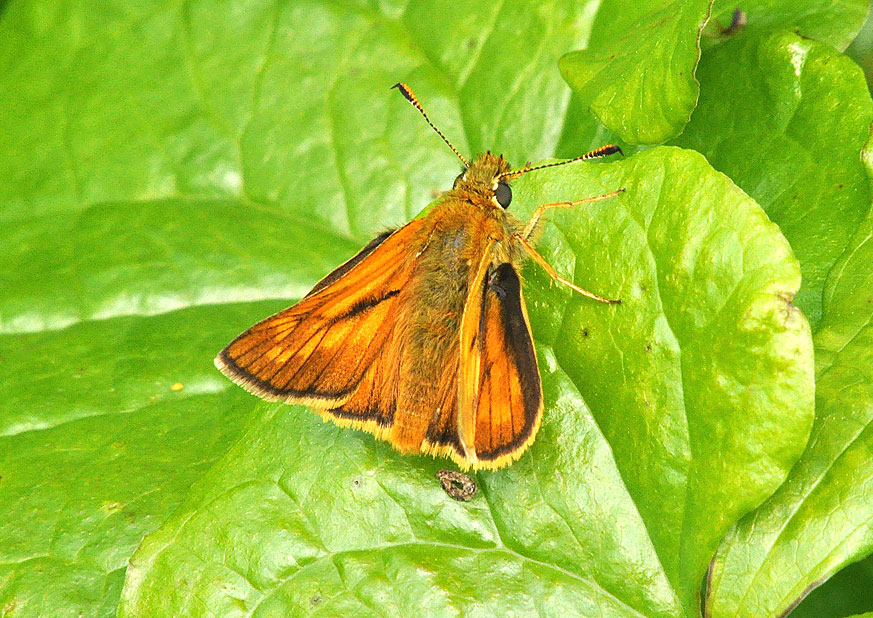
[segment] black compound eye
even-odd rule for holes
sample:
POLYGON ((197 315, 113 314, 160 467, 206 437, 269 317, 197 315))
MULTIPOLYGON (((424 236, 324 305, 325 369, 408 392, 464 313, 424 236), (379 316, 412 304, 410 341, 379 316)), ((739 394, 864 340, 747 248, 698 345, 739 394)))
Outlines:
POLYGON ((500 181, 494 191, 496 199, 499 205, 505 209, 510 205, 512 198, 512 191, 506 182, 500 181))
POLYGON ((467 170, 465 170, 459 174, 454 181, 453 185, 453 189, 457 187, 458 183, 462 180, 464 175, 465 175, 467 170))

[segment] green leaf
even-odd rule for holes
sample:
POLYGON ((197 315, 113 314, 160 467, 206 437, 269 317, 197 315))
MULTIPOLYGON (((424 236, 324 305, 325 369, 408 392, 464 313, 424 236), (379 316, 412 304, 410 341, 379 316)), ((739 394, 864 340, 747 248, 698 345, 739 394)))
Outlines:
POLYGON ((127 560, 144 535, 157 528, 182 501, 190 486, 236 440, 254 400, 219 376, 210 361, 220 347, 257 318, 290 303, 378 229, 407 220, 457 173, 458 162, 400 97, 387 90, 399 78, 411 82, 441 126, 466 153, 469 141, 487 141, 518 158, 550 156, 569 95, 555 65, 560 54, 581 44, 590 16, 558 2, 457 7, 457 3, 385 3, 382 8, 267 2, 33 2, 17 0, 0 7, 0 152, 0 379, 4 395, 0 405, 0 616, 114 616, 127 560), (445 17, 458 28, 438 33, 427 25, 445 17), (509 54, 502 39, 519 37, 509 54))
POLYGON ((216 333, 202 330, 205 323, 232 318, 232 313, 205 306, 149 318, 132 317, 84 322, 63 330, 0 337, 0 380, 4 385, 0 416, 0 614, 6 616, 113 615, 129 556, 143 537, 167 518, 191 486, 230 445, 252 405, 245 396, 231 390, 202 361, 217 345, 216 333), (172 391, 172 384, 183 383, 183 390, 172 391))
POLYGON ((536 267, 526 267, 527 297, 543 377, 546 411, 541 432, 528 454, 510 468, 476 475, 483 495, 469 503, 454 503, 442 492, 433 475, 447 462, 399 455, 368 435, 327 425, 300 407, 262 405, 239 444, 193 489, 185 506, 135 554, 129 567, 120 616, 276 614, 381 615, 484 613, 606 613, 619 616, 691 616, 696 612, 699 585, 716 544, 737 517, 757 505, 779 485, 805 443, 812 418, 811 343, 806 320, 788 301, 799 285, 799 269, 786 242, 758 206, 696 154, 676 149, 656 149, 610 165, 581 164, 530 174, 516 183, 513 211, 523 218, 539 203, 627 188, 622 197, 554 215, 539 244, 551 262, 582 286, 624 299, 619 308, 597 304, 552 286, 536 267))
POLYGON ((560 60, 561 74, 601 122, 619 135, 622 140, 632 143, 655 144, 676 136, 689 119, 698 95, 698 88, 693 76, 698 61, 700 32, 707 18, 710 0, 696 0, 689 2, 662 1, 654 3, 616 2, 604 4, 599 11, 587 49, 568 54, 560 60))
POLYGON ((706 616, 779 616, 844 565, 873 551, 868 515, 870 499, 869 428, 873 406, 870 366, 872 350, 869 334, 873 280, 869 275, 871 227, 869 173, 862 162, 870 150, 859 156, 873 120, 873 104, 859 68, 825 45, 787 33, 773 33, 758 39, 743 36, 705 54, 699 71, 702 87, 701 102, 679 143, 700 149, 719 168, 757 199, 784 231, 799 256, 805 283, 796 301, 816 323, 816 422, 806 451, 784 485, 763 506, 742 520, 725 540, 711 567, 706 616))
POLYGON ((802 266, 803 286, 795 301, 815 326, 821 317, 824 281, 870 207, 870 196, 865 171, 858 155, 866 140, 873 117, 873 105, 861 70, 849 59, 826 45, 781 31, 758 38, 744 35, 704 54, 697 74, 702 86, 700 102, 685 131, 676 144, 701 151, 715 168, 725 173, 761 204, 787 237, 802 266))
POLYGON ((867 19, 863 24, 857 36, 852 42, 850 46, 844 52, 855 61, 863 70, 867 78, 868 84, 873 82, 873 20, 869 14, 867 19))
POLYGON ((808 448, 779 492, 730 532, 712 565, 708 605, 711 617, 744 615, 777 616, 842 567, 873 552, 873 530, 869 509, 873 494, 873 382, 873 281, 869 264, 873 258, 873 218, 866 219, 828 279, 823 316, 815 336, 816 356, 816 419, 808 448))
MULTIPOLYGON (((0 9, 0 239, 0 385, 0 616, 114 616, 128 558, 143 536, 175 517, 143 546, 127 585, 128 609, 152 615, 233 614, 274 593, 259 609, 327 614, 452 612, 458 607, 517 608, 518 613, 693 616, 705 564, 728 525, 774 490, 804 443, 811 398, 809 343, 803 321, 785 300, 798 288, 798 269, 783 239, 752 202, 693 154, 663 149, 612 166, 570 166, 518 182, 514 210, 526 216, 537 200, 573 198, 626 185, 630 192, 617 201, 554 216, 539 244, 549 260, 584 287, 626 299, 618 310, 572 298, 531 267, 524 272, 549 410, 533 451, 508 470, 479 475, 480 498, 464 506, 448 501, 432 474, 446 462, 400 456, 368 436, 322 424, 302 409, 261 405, 214 372, 214 351, 252 322, 290 303, 377 231, 408 220, 457 174, 459 163, 401 97, 386 90, 397 80, 409 81, 437 123, 465 154, 492 147, 518 163, 562 152, 580 154, 579 134, 596 144, 612 139, 567 92, 556 66, 560 54, 587 45, 595 7, 558 3, 326 3, 228 2, 48 3, 13 0, 0 9)), ((597 19, 608 27, 608 2, 597 19)))
MULTIPOLYGON (((640 154, 633 173, 640 189, 620 202, 630 207, 623 217, 605 202, 592 209, 599 217, 580 216, 560 228, 578 261, 599 266, 586 274, 584 287, 606 289, 610 280, 630 278, 643 261, 643 275, 631 284, 631 296, 652 304, 637 313, 629 330, 608 335, 599 327, 603 316, 584 304, 563 316, 549 315, 545 323, 560 323, 555 353, 582 392, 615 455, 621 474, 645 522, 669 579, 677 589, 689 616, 697 611, 696 594, 713 546, 737 517, 757 505, 780 484, 805 441, 812 420, 808 328, 805 320, 789 301, 797 284, 794 258, 785 244, 770 243, 773 226, 722 176, 713 174, 703 158, 677 150, 656 150, 661 156, 640 154), (773 415, 782 404, 797 411, 778 422, 773 415), (753 373, 772 373, 759 384, 746 372, 754 365, 753 373), (623 353, 603 356, 613 345, 623 353), (778 332, 771 341, 761 329, 778 332), (754 355, 761 355, 761 363, 748 365, 754 355)), ((628 182, 607 176, 598 180, 599 193, 628 182)), ((530 203, 558 200, 563 190, 538 194, 530 203)))
MULTIPOLYGON (((562 75, 580 98, 579 105, 589 108, 596 118, 623 141, 635 144, 654 144, 664 142, 679 135, 694 110, 700 90, 695 76, 701 47, 709 48, 729 38, 722 31, 730 24, 733 11, 738 8, 743 11, 746 23, 741 29, 748 33, 758 33, 781 28, 794 30, 802 36, 821 40, 844 50, 862 27, 869 3, 865 0, 811 0, 800 2, 785 0, 762 0, 746 2, 739 6, 735 2, 698 0, 691 2, 664 1, 643 3, 628 0, 604 3, 600 8, 586 48, 566 55, 561 60, 562 75)), ((725 92, 732 95, 741 84, 730 82, 731 86, 725 92)))

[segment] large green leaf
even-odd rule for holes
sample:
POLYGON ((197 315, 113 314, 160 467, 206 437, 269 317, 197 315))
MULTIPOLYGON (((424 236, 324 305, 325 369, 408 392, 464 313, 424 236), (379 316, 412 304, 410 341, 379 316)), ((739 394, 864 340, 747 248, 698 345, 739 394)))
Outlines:
POLYGON ((203 370, 202 360, 215 348, 216 334, 203 331, 203 323, 233 318, 232 312, 204 306, 146 319, 129 317, 79 323, 64 330, 0 337, 0 368, 4 393, 0 411, 0 616, 48 616, 113 615, 129 556, 143 536, 168 517, 188 489, 231 444, 252 404, 242 395, 227 390, 221 379, 203 370), (177 382, 184 385, 179 392, 170 388, 177 382))
POLYGON ((694 73, 699 57, 700 34, 709 12, 711 0, 695 0, 691 2, 662 1, 643 3, 629 1, 606 3, 599 12, 588 48, 568 54, 561 59, 562 75, 601 122, 627 142, 648 144, 659 143, 677 135, 689 119, 698 95, 698 88, 694 73))
POLYGON ((812 417, 811 342, 805 318, 789 303, 799 284, 799 270, 787 244, 759 207, 696 154, 676 149, 658 149, 609 165, 577 165, 532 174, 517 183, 514 210, 524 216, 538 203, 627 187, 620 198, 556 216, 540 243, 552 261, 587 287, 624 299, 617 309, 572 297, 533 268, 527 269, 528 300, 547 402, 542 432, 528 454, 510 469, 477 474, 484 496, 468 504, 451 503, 435 482, 434 472, 446 463, 419 457, 402 457, 369 436, 325 425, 299 407, 263 406, 244 437, 194 490, 185 506, 158 532, 149 537, 131 561, 121 612, 123 616, 293 614, 407 615, 414 608, 433 616, 480 611, 488 614, 601 612, 618 616, 694 616, 700 583, 716 544, 737 517, 755 507, 780 484, 805 443, 812 417))
POLYGON ((755 513, 740 522, 726 539, 712 566, 708 605, 710 616, 778 616, 844 565, 873 552, 873 528, 870 517, 870 505, 873 500, 873 356, 873 279, 870 267, 873 255, 873 218, 867 219, 828 279, 823 316, 815 337, 817 358, 816 419, 809 446, 783 487, 755 513))
MULTIPOLYGON (((639 163, 631 168, 641 189, 621 204, 633 203, 626 213, 617 213, 605 203, 592 210, 599 216, 581 216, 560 227, 585 272, 590 262, 599 266, 588 276, 603 290, 613 278, 621 278, 647 310, 640 309, 629 324, 617 324, 613 333, 601 327, 603 316, 585 305, 573 305, 566 316, 550 314, 542 322, 561 325, 555 345, 557 356, 584 394, 615 455, 624 480, 646 524, 667 575, 679 592, 689 614, 696 613, 696 593, 712 545, 736 517, 754 507, 780 483, 796 454, 793 445, 804 443, 811 418, 809 391, 796 391, 799 381, 809 382, 807 323, 790 303, 797 273, 786 263, 785 247, 767 246, 771 227, 722 176, 713 176, 702 158, 670 149, 637 156, 639 163), (795 413, 781 418, 779 438, 771 435, 778 401, 800 403, 795 413), (746 371, 773 373, 759 385, 746 371), (760 328, 767 324, 780 334, 770 341, 760 328), (751 359, 757 353, 768 360, 759 364, 751 359), (633 282, 634 268, 642 268, 643 274, 633 282), (603 355, 614 346, 622 353, 603 355), (701 283, 706 271, 712 279, 701 283)), ((601 191, 632 182, 607 175, 601 182, 601 191)), ((536 195, 532 203, 555 200, 565 189, 536 195)))
POLYGON ((553 154, 559 134, 566 156, 608 139, 578 99, 572 107, 555 65, 561 53, 585 46, 598 3, 394 3, 240 2, 39 3, 20 0, 0 4, 0 239, 0 385, 0 616, 113 616, 128 558, 143 536, 159 527, 216 459, 170 524, 146 542, 129 582, 128 608, 149 614, 199 613, 226 601, 235 612, 274 592, 259 612, 302 605, 304 612, 440 610, 490 600, 496 611, 669 616, 696 614, 695 597, 706 561, 729 524, 772 492, 801 447, 809 419, 809 353, 802 321, 785 301, 796 290, 798 273, 783 241, 753 204, 693 155, 664 150, 614 166, 568 169, 519 182, 514 210, 527 214, 535 201, 588 194, 628 183, 630 194, 585 212, 558 214, 541 241, 548 258, 587 287, 626 298, 618 310, 570 299, 534 269, 525 272, 549 408, 541 434, 531 453, 507 471, 478 475, 485 497, 463 506, 447 501, 432 475, 445 462, 401 457, 368 437, 323 425, 302 410, 261 405, 222 379, 210 364, 214 351, 247 325, 298 297, 377 230, 407 220, 457 173, 458 163, 402 99, 386 89, 400 78, 412 84, 434 118, 464 153, 496 148, 517 163, 553 154), (743 282, 717 317, 711 303, 741 276, 743 282), (754 273, 738 254, 774 262, 772 273, 754 273), (342 593, 333 600, 301 582, 323 581, 342 593), (744 214, 735 221, 719 211, 723 196, 744 214), (799 356, 776 381, 772 374, 795 347, 799 356), (709 399, 708 389, 723 394, 724 404, 709 399), (738 362, 733 348, 753 352, 738 362), (245 424, 243 437, 222 457, 245 424))
MULTIPOLYGON (((865 0, 808 0, 800 2, 792 0, 759 0, 741 3, 723 1, 695 0, 691 2, 664 0, 643 3, 632 0, 617 0, 603 5, 599 11, 587 48, 566 55, 561 61, 562 75, 579 96, 579 106, 587 108, 609 129, 613 131, 624 141, 636 144, 661 143, 680 134, 694 109, 700 89, 695 77, 701 46, 711 47, 731 37, 722 34, 736 8, 743 11, 745 22, 743 30, 757 34, 778 28, 791 29, 803 36, 821 40, 843 49, 851 42, 863 23, 869 2, 865 0), (711 11, 712 19, 703 30, 711 11)), ((730 93, 739 84, 731 82, 730 93)))
POLYGON ((43 2, 4 1, 0 15, 0 167, 0 385, 0 614, 7 616, 114 616, 127 560, 144 535, 158 527, 187 494, 189 486, 234 442, 254 401, 216 373, 210 358, 236 331, 298 296, 381 226, 406 220, 457 172, 458 163, 390 86, 399 79, 410 81, 460 148, 486 140, 519 157, 550 155, 569 95, 555 67, 560 54, 585 42, 586 8, 514 3, 496 11, 488 1, 460 9, 453 3, 412 2, 375 9, 326 3, 234 2, 43 2), (447 34, 427 26, 443 16, 458 27, 447 34), (510 33, 521 38, 507 55, 499 40, 510 33))
POLYGON ((697 74, 703 87, 699 104, 686 130, 675 143, 701 151, 715 168, 727 174, 760 203, 785 234, 800 261, 803 274, 803 286, 795 301, 815 325, 820 321, 824 280, 871 206, 865 170, 858 156, 873 121, 873 106, 862 72, 851 60, 827 46, 784 31, 760 37, 740 35, 736 39, 704 54, 697 74))
MULTIPOLYGON (((730 57, 712 68, 714 91, 720 91, 721 72, 748 53, 756 59, 756 65, 773 67, 767 72, 732 73, 732 83, 750 84, 763 94, 747 96, 749 110, 773 109, 774 75, 792 73, 785 85, 795 92, 804 92, 786 117, 791 119, 782 135, 764 129, 754 112, 730 119, 733 135, 766 134, 759 142, 763 153, 778 144, 781 150, 809 150, 810 157, 790 157, 772 165, 766 156, 751 165, 729 156, 720 157, 721 145, 690 131, 697 122, 718 128, 726 120, 718 114, 708 116, 702 103, 700 118, 692 119, 688 141, 714 150, 713 160, 731 168, 732 178, 756 194, 776 218, 783 217, 786 234, 795 239, 803 270, 812 274, 806 302, 814 310, 820 302, 821 314, 814 338, 816 350, 816 420, 808 447, 784 485, 763 506, 741 521, 726 539, 712 565, 707 603, 707 616, 780 616, 844 565, 873 552, 873 529, 869 520, 873 481, 870 431, 873 409, 873 340, 870 325, 873 314, 873 278, 871 274, 873 219, 870 215, 870 149, 859 152, 873 119, 873 105, 857 66, 828 48, 787 34, 776 34, 758 42, 737 42, 730 57), (849 237, 844 249, 834 239, 849 237), (866 215, 859 227, 854 219, 866 215)), ((753 148, 748 148, 747 159, 754 159, 753 148)))

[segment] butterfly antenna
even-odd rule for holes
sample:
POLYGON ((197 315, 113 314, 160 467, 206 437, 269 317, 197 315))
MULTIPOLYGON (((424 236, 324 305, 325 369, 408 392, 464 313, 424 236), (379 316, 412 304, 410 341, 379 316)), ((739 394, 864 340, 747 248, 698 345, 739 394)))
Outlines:
POLYGON ((433 123, 429 118, 415 95, 405 83, 397 83, 391 88, 397 88, 406 99, 419 111, 426 121, 464 164, 465 168, 469 168, 469 163, 444 135, 433 123))
POLYGON ((618 153, 624 155, 619 146, 613 144, 609 144, 598 148, 581 156, 571 159, 563 161, 545 164, 533 167, 525 167, 521 169, 507 172, 501 174, 500 179, 514 178, 529 172, 546 168, 563 165, 585 160, 589 160, 603 157, 618 153))

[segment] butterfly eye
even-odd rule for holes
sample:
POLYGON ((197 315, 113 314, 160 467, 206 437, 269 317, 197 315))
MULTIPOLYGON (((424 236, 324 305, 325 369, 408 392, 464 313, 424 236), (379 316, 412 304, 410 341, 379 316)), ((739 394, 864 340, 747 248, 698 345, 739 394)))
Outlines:
POLYGON ((509 186, 504 182, 500 181, 494 191, 496 199, 500 206, 506 209, 510 205, 512 198, 512 192, 509 186))
POLYGON ((466 173, 467 170, 465 170, 459 174, 454 181, 453 185, 453 189, 456 188, 459 183, 463 178, 466 173))

